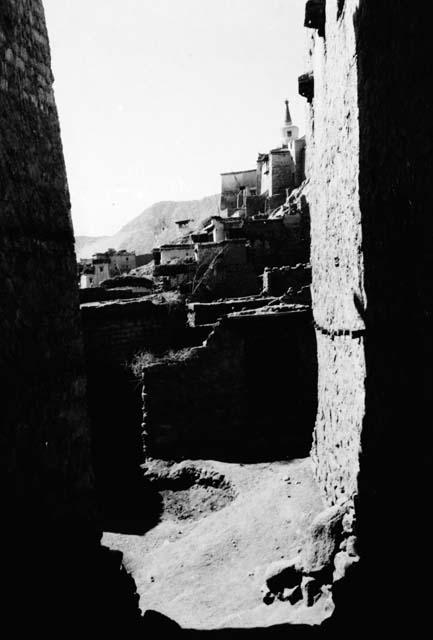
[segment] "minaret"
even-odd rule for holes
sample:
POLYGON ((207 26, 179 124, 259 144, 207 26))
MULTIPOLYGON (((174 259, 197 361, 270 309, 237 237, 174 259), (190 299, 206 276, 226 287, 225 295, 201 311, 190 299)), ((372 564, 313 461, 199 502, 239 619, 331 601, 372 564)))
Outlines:
POLYGON ((291 116, 289 108, 289 102, 287 99, 285 102, 286 107, 286 111, 285 124, 287 125, 291 125, 292 123, 291 116))
POLYGON ((289 106, 289 102, 287 99, 285 102, 285 118, 284 125, 282 128, 282 146, 286 148, 291 147, 290 143, 295 140, 299 138, 299 128, 291 123, 292 121, 289 106))

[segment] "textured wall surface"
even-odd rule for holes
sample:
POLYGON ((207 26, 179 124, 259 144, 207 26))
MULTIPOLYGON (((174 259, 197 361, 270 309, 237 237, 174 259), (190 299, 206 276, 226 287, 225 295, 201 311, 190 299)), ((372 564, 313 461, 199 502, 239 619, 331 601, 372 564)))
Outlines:
POLYGON ((138 618, 134 590, 126 574, 121 574, 121 554, 113 554, 99 546, 100 534, 93 490, 94 480, 90 462, 90 443, 85 395, 86 390, 70 204, 57 114, 53 96, 50 54, 41 0, 0 0, 0 384, 3 394, 1 414, 0 471, 2 521, 0 540, 3 556, 1 578, 3 590, 2 625, 18 637, 33 635, 54 638, 76 635, 85 628, 92 636, 107 626, 111 630, 135 623, 138 618))
POLYGON ((143 490, 143 481, 139 466, 144 460, 141 437, 142 407, 140 386, 129 365, 137 351, 163 352, 168 349, 201 344, 210 333, 211 327, 187 327, 186 322, 186 310, 184 305, 177 303, 154 303, 148 300, 129 300, 85 306, 81 308, 88 384, 88 406, 91 425, 93 460, 104 526, 115 527, 118 531, 121 521, 139 519, 141 532, 143 517, 152 519, 155 515, 153 496, 143 490), (146 509, 140 508, 145 503, 146 509))
POLYGON ((317 476, 329 502, 333 504, 352 495, 356 490, 364 400, 365 359, 362 338, 364 322, 358 308, 364 305, 363 276, 362 234, 358 179, 359 171, 359 138, 356 48, 353 12, 358 3, 354 0, 348 0, 343 17, 337 22, 336 2, 327 2, 326 38, 315 36, 311 64, 314 70, 314 101, 310 116, 308 143, 309 204, 311 211, 311 252, 313 312, 317 330, 319 373, 319 406, 312 454, 316 464, 317 476))
POLYGON ((3 0, 0 11, 0 277, 2 307, 1 314, 1 384, 6 403, 2 410, 3 433, 2 442, 2 488, 12 500, 11 508, 35 510, 39 517, 60 518, 85 515, 87 507, 86 495, 91 485, 84 393, 85 389, 76 280, 76 271, 69 197, 57 114, 53 97, 50 55, 42 5, 38 0, 3 0))
POLYGON ((99 304, 83 305, 81 310, 86 356, 90 366, 102 362, 110 362, 115 364, 126 363, 140 349, 157 349, 166 347, 177 341, 177 337, 186 328, 186 310, 183 304, 155 304, 147 300, 126 300, 99 304))
POLYGON ((355 339, 351 335, 332 337, 320 331, 316 331, 318 355, 318 412, 313 439, 312 457, 315 468, 316 478, 329 503, 334 504, 344 502, 357 492, 357 477, 359 469, 360 438, 365 406, 365 393, 364 389, 365 367, 363 343, 361 338, 355 339))
POLYGON ((203 346, 193 349, 188 357, 150 366, 146 369, 144 378, 145 404, 146 454, 155 457, 194 457, 249 460, 279 458, 284 451, 284 457, 296 457, 306 454, 310 445, 315 413, 316 362, 314 336, 310 312, 305 308, 277 313, 255 314, 251 312, 230 315, 222 319, 203 346), (284 366, 285 376, 280 375, 284 366))
POLYGON ((273 152, 271 151, 269 155, 270 161, 270 171, 271 181, 269 193, 269 196, 275 196, 278 194, 285 194, 287 188, 293 188, 295 180, 295 165, 291 153, 288 151, 283 151, 273 152))
POLYGON ((425 353, 429 353, 430 346, 423 329, 430 312, 426 278, 431 260, 431 216, 427 215, 431 196, 428 168, 432 162, 431 141, 426 133, 431 125, 431 112, 422 95, 420 60, 428 47, 422 28, 415 55, 409 60, 405 48, 422 20, 402 3, 384 2, 378 10, 369 1, 347 0, 344 4, 329 0, 326 4, 326 37, 314 35, 310 63, 314 73, 314 98, 310 113, 308 144, 309 203, 311 208, 311 248, 313 312, 318 336, 319 362, 319 407, 313 452, 321 481, 331 502, 338 501, 342 490, 347 495, 356 490, 362 426, 368 426, 372 439, 365 437, 365 448, 374 456, 399 442, 396 432, 391 440, 385 439, 384 425, 395 412, 390 408, 395 402, 391 389, 413 388, 414 370, 420 376, 418 387, 423 388, 428 366, 414 367, 413 354, 403 336, 411 327, 417 332, 425 353), (382 428, 373 434, 371 425, 362 421, 374 414, 382 428), (384 68, 376 67, 376 55, 384 68))
POLYGON ((313 308, 318 344, 319 380, 319 403, 313 450, 317 477, 329 503, 338 503, 355 493, 357 546, 361 560, 358 575, 337 591, 337 612, 368 626, 374 622, 376 631, 395 628, 412 632, 425 624, 429 593, 415 587, 431 568, 430 551, 408 560, 405 550, 419 547, 418 521, 430 499, 432 453, 431 429, 424 416, 431 413, 432 364, 431 309, 433 166, 432 106, 425 93, 433 78, 430 26, 421 7, 404 1, 327 0, 324 35, 314 32, 311 65, 314 75, 314 95, 307 144, 312 243, 311 249, 313 308), (389 585, 412 585, 405 593, 404 608, 394 609, 402 600, 389 585))
POLYGON ((245 225, 245 235, 250 245, 249 255, 256 272, 261 275, 265 267, 289 265, 295 265, 308 259, 309 240, 304 231, 304 221, 302 216, 296 212, 282 219, 264 220, 248 220, 245 225))
POLYGON ((189 326, 198 326, 216 323, 222 317, 230 313, 244 310, 255 309, 266 306, 271 302, 275 302, 275 298, 269 297, 263 297, 254 297, 234 298, 221 301, 206 303, 195 302, 187 304, 188 322, 189 326))
POLYGON ((275 296, 281 296, 290 289, 294 292, 302 290, 305 287, 309 287, 311 283, 311 265, 299 263, 295 266, 285 266, 281 267, 265 268, 263 275, 263 292, 268 295, 275 296))

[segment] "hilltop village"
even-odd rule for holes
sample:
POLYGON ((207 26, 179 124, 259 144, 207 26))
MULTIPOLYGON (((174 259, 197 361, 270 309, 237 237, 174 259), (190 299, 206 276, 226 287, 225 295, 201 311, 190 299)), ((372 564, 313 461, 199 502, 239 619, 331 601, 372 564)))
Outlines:
POLYGON ((151 263, 147 256, 136 256, 135 252, 109 250, 105 253, 95 254, 92 258, 79 260, 80 288, 94 291, 81 293, 82 300, 97 301, 99 289, 101 301, 107 299, 107 290, 111 290, 111 296, 145 293, 146 287, 166 291, 177 291, 194 301, 210 301, 223 298, 256 296, 273 288, 270 282, 278 281, 278 289, 284 288, 283 281, 286 276, 290 282, 290 267, 307 264, 309 257, 309 213, 304 192, 305 180, 305 137, 299 137, 299 129, 292 121, 288 101, 286 101, 280 146, 259 154, 254 169, 221 174, 221 190, 219 210, 196 226, 193 218, 177 219, 178 236, 174 241, 154 248, 151 263))

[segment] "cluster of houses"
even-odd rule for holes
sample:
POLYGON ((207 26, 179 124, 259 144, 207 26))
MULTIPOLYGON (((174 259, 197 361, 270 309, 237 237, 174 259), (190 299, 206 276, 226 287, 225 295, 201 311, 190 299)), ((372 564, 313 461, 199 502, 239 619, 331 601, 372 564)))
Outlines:
POLYGON ((222 297, 235 295, 242 296, 260 293, 263 268, 295 264, 309 261, 309 219, 307 207, 302 206, 302 188, 305 178, 305 137, 299 137, 299 128, 292 123, 288 101, 286 101, 281 145, 265 153, 259 153, 255 169, 221 174, 221 191, 220 210, 201 224, 199 228, 194 228, 191 220, 178 220, 179 236, 175 241, 154 249, 154 277, 162 279, 167 288, 179 288, 190 294, 222 297))
POLYGON ((92 258, 86 259, 81 259, 79 263, 80 277, 80 288, 84 289, 88 288, 99 287, 103 281, 128 272, 132 269, 136 268, 137 261, 135 252, 130 252, 126 250, 120 250, 108 249, 106 252, 93 254, 92 258))
MULTIPOLYGON (((154 281, 166 289, 177 289, 189 295, 205 298, 254 295, 262 292, 262 274, 266 268, 296 265, 309 261, 309 214, 305 199, 302 195, 305 178, 305 137, 299 137, 299 129, 292 121, 288 101, 286 101, 281 144, 267 153, 259 153, 254 169, 221 173, 221 193, 219 210, 198 225, 191 218, 176 221, 180 233, 175 241, 159 246, 153 250, 154 269, 153 274, 154 281)), ((80 261, 80 289, 100 287, 102 282, 125 274, 139 266, 136 253, 127 251, 110 249, 106 252, 93 255, 91 259, 80 261)))

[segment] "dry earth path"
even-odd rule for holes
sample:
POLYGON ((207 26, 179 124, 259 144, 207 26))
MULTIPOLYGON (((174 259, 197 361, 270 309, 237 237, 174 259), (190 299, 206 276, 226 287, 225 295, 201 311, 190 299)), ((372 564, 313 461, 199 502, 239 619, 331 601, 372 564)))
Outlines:
POLYGON ((311 470, 310 459, 252 464, 237 464, 214 461, 184 461, 178 464, 150 459, 146 464, 146 474, 160 491, 164 507, 159 524, 142 536, 111 533, 104 533, 103 544, 124 553, 124 564, 135 580, 142 610, 153 609, 173 619, 184 628, 207 629, 264 627, 287 622, 317 624, 333 612, 329 600, 324 596, 314 607, 277 601, 270 605, 263 604, 261 589, 267 567, 273 562, 292 558, 298 551, 309 523, 323 507, 311 470))

